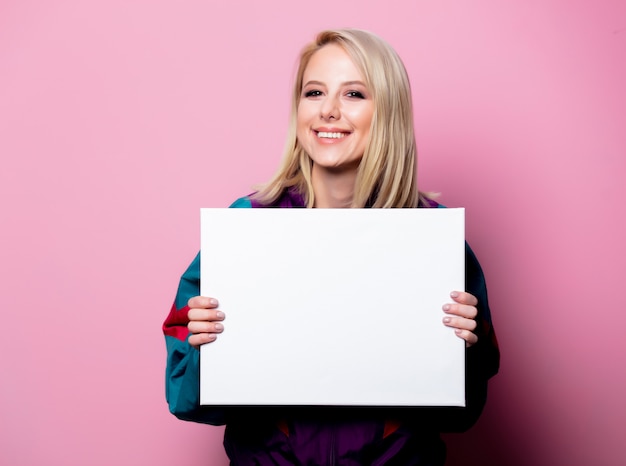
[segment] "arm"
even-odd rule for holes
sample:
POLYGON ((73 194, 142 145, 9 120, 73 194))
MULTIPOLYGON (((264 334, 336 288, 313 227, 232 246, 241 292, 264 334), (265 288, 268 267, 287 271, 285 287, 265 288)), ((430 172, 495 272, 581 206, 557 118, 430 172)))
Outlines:
POLYGON ((481 413, 486 401, 488 379, 498 372, 500 355, 497 341, 492 323, 484 274, 472 250, 466 242, 466 291, 477 300, 467 304, 475 305, 475 323, 463 328, 472 330, 468 337, 467 330, 462 329, 459 336, 467 341, 468 345, 466 349, 466 372, 465 376, 466 408, 438 408, 432 419, 442 432, 458 432, 467 430, 476 422, 481 413))
MULTIPOLYGON (((215 425, 223 425, 226 421, 226 409, 203 406, 199 405, 199 353, 198 346, 203 343, 208 343, 216 338, 214 332, 222 329, 208 329, 209 321, 224 319, 222 315, 218 317, 214 309, 217 303, 201 302, 208 298, 198 298, 200 291, 200 254, 198 254, 181 278, 175 300, 170 312, 163 325, 167 351, 166 376, 166 397, 171 413, 180 419, 215 425), (195 308, 190 310, 189 302, 195 308), (190 316, 194 322, 190 324, 190 316)), ((245 197, 237 200, 229 207, 233 208, 251 208, 250 198, 245 197)))
POLYGON ((169 406, 170 412, 180 419, 216 425, 225 424, 225 410, 218 408, 199 406, 199 351, 189 343, 190 332, 188 328, 189 322, 188 314, 190 309, 187 304, 190 298, 197 296, 200 292, 200 255, 198 254, 181 278, 176 298, 170 312, 163 325, 167 351, 166 378, 166 398, 169 406))

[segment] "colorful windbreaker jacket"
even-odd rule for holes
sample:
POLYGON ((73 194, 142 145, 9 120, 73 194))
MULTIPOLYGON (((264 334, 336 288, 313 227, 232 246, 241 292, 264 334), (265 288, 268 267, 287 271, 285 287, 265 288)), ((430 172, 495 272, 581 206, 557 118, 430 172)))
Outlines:
MULTIPOLYGON (((232 465, 443 465, 445 461, 445 447, 440 437, 440 432, 457 432, 466 430, 474 424, 481 412, 486 400, 488 379, 497 373, 499 366, 499 349, 492 325, 484 277, 480 265, 470 248, 466 244, 466 290, 478 298, 477 330, 478 343, 466 350, 466 408, 314 407, 212 407, 199 405, 199 351, 188 345, 187 299, 200 294, 200 259, 198 254, 181 278, 176 298, 169 314, 163 325, 167 349, 166 384, 166 398, 171 412, 180 419, 215 425, 226 425, 224 445, 232 465)), ((303 208, 305 203, 300 195, 287 190, 278 201, 271 206, 261 205, 249 197, 240 198, 232 204, 232 208, 303 208)), ((398 354, 405 364, 411 365, 411 355, 398 354)), ((434 201, 428 201, 426 208, 442 207, 434 201)), ((250 380, 250 389, 254 391, 254 380, 250 380)))

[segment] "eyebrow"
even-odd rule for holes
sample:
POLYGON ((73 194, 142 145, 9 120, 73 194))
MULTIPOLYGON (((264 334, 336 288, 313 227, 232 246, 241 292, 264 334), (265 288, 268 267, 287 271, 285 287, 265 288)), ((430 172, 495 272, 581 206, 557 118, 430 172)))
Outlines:
MULTIPOLYGON (((366 87, 368 87, 362 81, 356 80, 354 81, 349 81, 341 83, 342 86, 359 85, 366 87)), ((303 88, 310 85, 319 85, 324 86, 326 85, 322 82, 314 80, 311 80, 303 84, 303 88)))

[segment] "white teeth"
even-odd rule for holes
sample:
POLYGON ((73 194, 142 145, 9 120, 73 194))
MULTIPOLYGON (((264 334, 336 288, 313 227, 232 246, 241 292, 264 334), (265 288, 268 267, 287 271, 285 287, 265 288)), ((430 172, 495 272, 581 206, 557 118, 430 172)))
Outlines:
POLYGON ((321 132, 321 131, 316 134, 320 138, 342 138, 346 136, 346 133, 336 132, 321 132))

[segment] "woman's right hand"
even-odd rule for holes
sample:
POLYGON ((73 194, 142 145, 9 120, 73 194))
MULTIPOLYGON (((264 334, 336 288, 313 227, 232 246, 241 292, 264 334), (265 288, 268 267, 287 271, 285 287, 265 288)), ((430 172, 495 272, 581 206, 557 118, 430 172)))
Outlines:
POLYGON ((189 307, 188 316, 189 321, 188 328, 191 334, 188 340, 190 344, 197 349, 201 345, 215 341, 217 335, 223 331, 223 326, 221 322, 225 317, 224 313, 217 309, 219 302, 214 298, 200 296, 196 296, 189 299, 188 306, 189 307))

